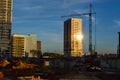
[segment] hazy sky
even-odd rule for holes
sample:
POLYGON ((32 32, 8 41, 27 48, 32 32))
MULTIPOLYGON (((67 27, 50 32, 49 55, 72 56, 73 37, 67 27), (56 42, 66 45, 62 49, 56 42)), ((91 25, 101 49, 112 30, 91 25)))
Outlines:
MULTIPOLYGON (((43 52, 49 51, 50 52, 57 52, 62 53, 63 51, 63 22, 68 18, 61 18, 61 16, 69 14, 74 14, 85 13, 89 12, 89 3, 92 1, 88 0, 12 0, 14 1, 13 6, 13 20, 12 33, 27 34, 37 34, 38 38, 38 40, 41 40, 42 42, 42 48, 43 52)), ((120 30, 120 0, 92 0, 94 10, 97 14, 96 13, 96 18, 97 44, 97 49, 98 53, 107 53, 105 52, 112 53, 112 52, 116 53, 118 41, 118 33, 120 30)), ((89 21, 88 16, 81 16, 83 17, 78 17, 83 19, 83 32, 84 36, 83 45, 84 52, 88 52, 88 42, 89 38, 88 37, 89 25, 89 21)), ((94 36, 95 22, 95 16, 93 16, 93 36, 94 36)), ((93 38, 93 46, 94 44, 94 37, 93 38)))

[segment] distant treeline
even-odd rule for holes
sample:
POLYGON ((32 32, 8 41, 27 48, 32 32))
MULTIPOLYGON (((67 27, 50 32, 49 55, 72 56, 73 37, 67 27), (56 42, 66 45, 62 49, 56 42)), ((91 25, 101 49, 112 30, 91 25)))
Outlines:
POLYGON ((54 53, 46 52, 42 55, 45 56, 47 56, 51 58, 56 58, 64 56, 63 55, 58 53, 54 53))

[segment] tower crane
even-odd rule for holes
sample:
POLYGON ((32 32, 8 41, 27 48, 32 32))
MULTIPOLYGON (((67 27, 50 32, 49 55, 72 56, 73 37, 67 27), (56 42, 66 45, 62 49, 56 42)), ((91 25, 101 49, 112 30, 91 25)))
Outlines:
POLYGON ((97 14, 95 12, 93 13, 92 10, 92 4, 90 2, 90 9, 89 13, 76 14, 67 15, 63 16, 61 16, 62 18, 66 17, 79 16, 85 15, 89 15, 89 52, 91 56, 93 52, 92 45, 92 14, 93 14, 97 14))

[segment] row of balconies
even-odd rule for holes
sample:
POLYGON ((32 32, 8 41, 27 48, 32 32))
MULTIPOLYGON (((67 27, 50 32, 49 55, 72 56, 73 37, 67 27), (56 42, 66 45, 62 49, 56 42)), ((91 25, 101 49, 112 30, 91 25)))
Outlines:
POLYGON ((7 37, 11 34, 9 33, 2 33, 4 32, 0 33, 0 37, 7 37))
POLYGON ((20 49, 16 48, 11 50, 13 51, 11 52, 24 52, 24 49, 20 49))
POLYGON ((0 38, 4 38, 9 39, 10 38, 8 34, 6 34, 2 35, 4 34, 0 35, 0 38))
POLYGON ((0 35, 1 35, 4 34, 2 35, 6 34, 6 35, 10 34, 10 29, 6 29, 0 28, 1 30, 0 31, 0 35))

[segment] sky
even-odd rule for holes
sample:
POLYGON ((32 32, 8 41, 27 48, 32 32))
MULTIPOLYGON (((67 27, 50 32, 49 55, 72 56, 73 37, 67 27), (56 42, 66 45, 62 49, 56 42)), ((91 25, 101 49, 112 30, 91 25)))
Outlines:
MULTIPOLYGON (((94 47, 95 41, 95 37, 94 39, 95 33, 95 26, 96 28, 96 51, 99 53, 117 53, 118 37, 118 32, 120 32, 120 4, 119 6, 120 0, 76 0, 13 0, 13 15, 12 30, 12 34, 15 33, 21 34, 23 35, 32 34, 36 34, 38 39, 38 40, 42 41, 42 52, 52 52, 63 53, 63 30, 64 21, 68 19, 67 17, 65 18, 61 18, 61 16, 72 14, 76 14, 87 13, 89 12, 89 5, 92 1, 93 8, 93 12, 96 12, 96 18, 94 14, 93 17, 93 29, 92 27, 93 33, 93 42, 92 42, 94 47)), ((83 26, 82 24, 83 29, 83 33, 84 37, 83 42, 83 48, 84 52, 88 52, 89 38, 89 20, 88 16, 80 16, 76 18, 81 18, 83 22, 83 26)))

